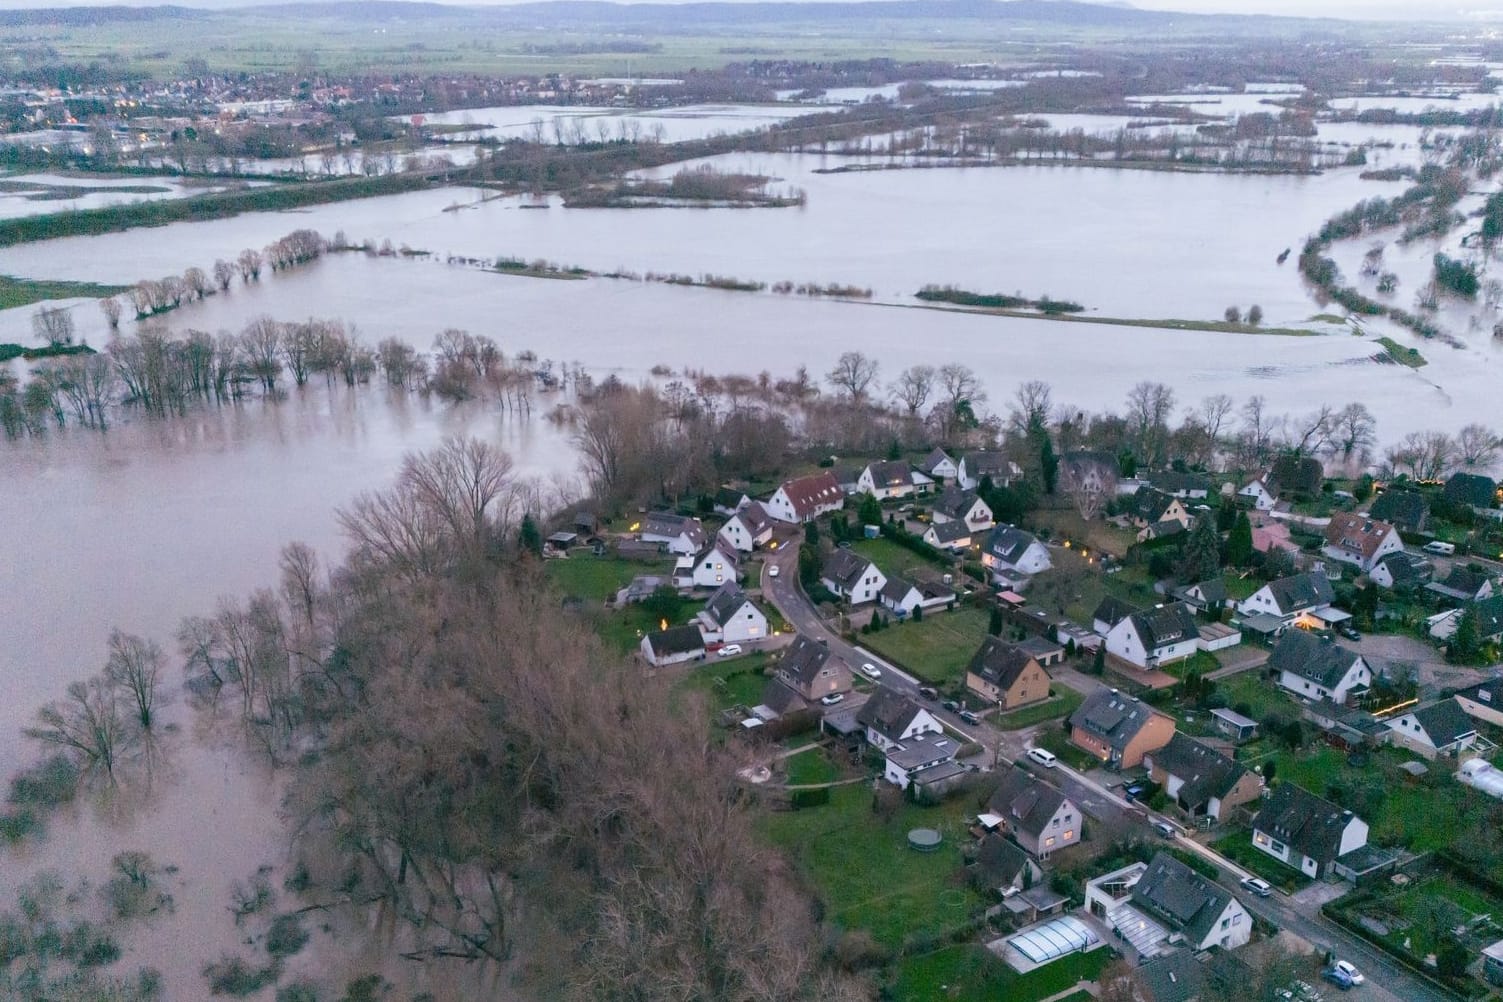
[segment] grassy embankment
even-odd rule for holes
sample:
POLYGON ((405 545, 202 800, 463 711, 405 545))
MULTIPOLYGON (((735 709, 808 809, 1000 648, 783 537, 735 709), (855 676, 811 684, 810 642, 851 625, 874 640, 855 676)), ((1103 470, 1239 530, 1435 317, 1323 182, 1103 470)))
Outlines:
POLYGON ((64 237, 97 235, 140 227, 225 218, 248 212, 287 210, 340 201, 400 193, 427 188, 428 182, 422 175, 394 174, 381 177, 286 183, 274 186, 169 200, 150 201, 0 221, 0 247, 64 237))
POLYGON ((917 304, 875 304, 905 308, 981 314, 1007 317, 1117 326, 1285 336, 1318 336, 1316 332, 1301 328, 1267 327, 1238 323, 1176 319, 1140 319, 1085 315, 1078 304, 1052 300, 1047 297, 1034 301, 1012 296, 979 294, 949 289, 933 290, 925 289, 914 295, 925 302, 917 304))
POLYGON ((1427 361, 1416 348, 1406 347, 1386 336, 1377 338, 1377 342, 1385 349, 1387 357, 1397 364, 1417 369, 1427 365, 1427 361))
POLYGON ((100 298, 125 292, 128 287, 80 282, 37 280, 0 276, 0 309, 9 309, 43 301, 77 298, 100 298))

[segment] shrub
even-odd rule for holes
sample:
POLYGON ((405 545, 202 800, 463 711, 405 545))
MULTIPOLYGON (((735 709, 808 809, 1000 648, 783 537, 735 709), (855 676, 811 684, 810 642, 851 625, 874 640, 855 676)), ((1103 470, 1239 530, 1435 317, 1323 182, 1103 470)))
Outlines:
POLYGON ((55 755, 20 773, 13 779, 7 799, 9 803, 47 808, 55 807, 70 802, 76 794, 79 771, 70 759, 63 755, 55 755))
POLYGON ((79 967, 101 966, 113 963, 121 954, 120 947, 106 930, 86 921, 79 923, 70 929, 63 938, 61 956, 74 961, 79 967))
POLYGON ((217 961, 204 966, 202 974, 209 981, 211 994, 243 997, 259 991, 274 982, 279 971, 275 965, 259 969, 253 968, 238 956, 223 956, 217 961))
POLYGON ((40 827, 40 823, 34 812, 28 809, 18 811, 0 816, 0 842, 15 843, 38 831, 40 827))
POLYGON ((285 958, 296 954, 307 944, 309 935, 296 914, 285 914, 277 917, 272 923, 266 938, 266 949, 268 954, 275 958, 285 958))
POLYGON ((793 790, 790 794, 790 803, 795 810, 828 804, 830 799, 830 793, 827 787, 812 789, 793 790))
POLYGON ((277 990, 274 1002, 318 1002, 318 992, 315 984, 305 980, 298 980, 277 990))

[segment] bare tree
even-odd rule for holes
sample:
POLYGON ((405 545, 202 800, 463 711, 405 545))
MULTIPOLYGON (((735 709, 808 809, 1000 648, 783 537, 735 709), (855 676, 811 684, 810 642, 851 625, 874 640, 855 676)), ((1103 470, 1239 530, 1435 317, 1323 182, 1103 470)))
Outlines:
POLYGON ((1242 422, 1238 437, 1239 457, 1243 463, 1258 466, 1265 464, 1271 452, 1274 424, 1267 412, 1265 398, 1256 394, 1244 404, 1241 412, 1242 422))
POLYGON ((834 387, 843 392, 855 403, 860 403, 865 400, 870 387, 877 377, 879 366, 877 360, 869 358, 859 351, 850 351, 842 353, 833 369, 825 377, 834 387))
POLYGON ((1332 435, 1332 450, 1345 462, 1364 461, 1376 440, 1376 421, 1366 406, 1358 401, 1348 404, 1334 416, 1332 435))
POLYGON ((1014 394, 1012 406, 1009 413, 1009 429, 1013 434, 1026 439, 1033 439, 1048 428, 1048 422, 1052 409, 1052 390, 1049 384, 1039 379, 1021 383, 1014 394))
POLYGON ((249 248, 242 251, 237 258, 237 264, 243 283, 247 283, 259 279, 264 260, 262 252, 249 248))
POLYGON ((476 438, 451 438, 438 449, 422 454, 410 454, 404 458, 400 481, 438 518, 446 525, 453 539, 462 546, 475 546, 480 552, 493 533, 503 539, 508 535, 514 514, 511 510, 512 460, 507 454, 476 438))
POLYGON ((136 722, 143 731, 150 731, 155 721, 154 713, 158 698, 158 680, 163 669, 164 657, 162 650, 155 642, 114 630, 109 637, 108 645, 109 653, 105 671, 106 678, 123 694, 136 722))
POLYGON ((72 345, 75 331, 73 318, 67 308, 43 306, 32 315, 31 322, 34 335, 51 346, 72 345))
POLYGON ((109 327, 112 331, 118 329, 122 310, 118 299, 112 296, 108 296, 99 299, 99 305, 109 327))
POLYGON ((1479 423, 1472 423, 1463 427, 1458 434, 1456 444, 1461 464, 1471 468, 1479 467, 1490 468, 1496 461, 1503 448, 1503 439, 1491 429, 1479 423))
POLYGON ((237 271, 236 265, 224 259, 217 259, 213 266, 213 277, 215 283, 221 291, 227 291, 230 286, 237 271))
POLYGON ((97 768, 112 780, 128 740, 128 733, 121 717, 114 687, 102 677, 71 683, 64 700, 49 703, 37 712, 38 726, 24 730, 28 737, 71 753, 84 768, 97 768))
POLYGON ((1132 442, 1139 459, 1150 466, 1160 465, 1166 461, 1166 448, 1168 436, 1168 420, 1173 411, 1174 391, 1165 384, 1145 381, 1137 384, 1129 391, 1127 420, 1132 431, 1132 442))
POLYGON ((934 367, 926 365, 914 365, 902 372, 892 387, 892 394, 905 409, 910 418, 915 417, 927 401, 934 389, 936 373, 934 367))
POLYGON ((208 274, 201 268, 194 266, 187 269, 182 276, 182 281, 188 296, 197 300, 203 299, 212 288, 208 274))
POLYGON ((282 364, 279 356, 282 338, 282 326, 271 318, 264 316, 251 321, 241 334, 241 344, 250 372, 260 381, 267 392, 274 392, 277 377, 282 372, 282 364))
POLYGON ((1298 456, 1314 455, 1324 450, 1331 438, 1332 430, 1336 415, 1331 405, 1323 405, 1315 411, 1298 420, 1290 419, 1286 424, 1288 437, 1287 444, 1288 449, 1298 456))

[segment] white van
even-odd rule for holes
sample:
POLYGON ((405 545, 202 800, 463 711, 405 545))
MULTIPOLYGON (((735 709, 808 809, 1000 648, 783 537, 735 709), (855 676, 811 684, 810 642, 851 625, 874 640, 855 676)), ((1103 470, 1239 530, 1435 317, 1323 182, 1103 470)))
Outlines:
POLYGON ((1424 545, 1423 550, 1430 553, 1445 555, 1452 555, 1455 551, 1455 544, 1437 540, 1424 545))
POLYGON ((1027 754, 1030 759, 1046 768, 1054 768, 1058 758, 1052 753, 1044 749, 1035 747, 1028 749, 1027 754))

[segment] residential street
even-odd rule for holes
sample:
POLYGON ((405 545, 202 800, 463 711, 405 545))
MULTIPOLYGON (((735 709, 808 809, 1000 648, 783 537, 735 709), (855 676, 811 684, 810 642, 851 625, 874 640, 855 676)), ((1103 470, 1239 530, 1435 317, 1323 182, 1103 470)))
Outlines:
MULTIPOLYGON (((1339 958, 1349 960, 1367 975, 1366 983, 1342 995, 1351 999, 1384 1002, 1448 1002, 1454 997, 1424 982, 1354 935, 1320 917, 1318 902, 1298 900, 1278 892, 1267 898, 1258 898, 1238 889, 1238 881, 1249 873, 1192 839, 1180 835, 1174 842, 1181 848, 1197 853, 1221 868, 1221 884, 1236 891, 1250 911, 1322 949, 1333 949, 1339 958)), ((798 534, 785 534, 779 549, 767 553, 761 583, 763 595, 798 632, 825 643, 856 670, 862 663, 873 663, 882 669, 881 685, 903 692, 923 704, 951 730, 986 747, 985 768, 998 761, 1028 761, 1023 757, 1040 725, 1015 731, 1000 731, 984 722, 974 727, 917 694, 920 682, 878 657, 843 640, 825 624, 798 582, 798 534), (779 568, 776 578, 768 572, 772 566, 779 568)), ((1159 837, 1150 827, 1155 816, 1140 818, 1128 812, 1142 809, 1090 777, 1059 763, 1055 768, 1033 770, 1046 776, 1104 829, 1124 832, 1135 826, 1153 838, 1159 837)), ((1071 668, 1052 670, 1055 680, 1087 694, 1104 683, 1071 668)))

